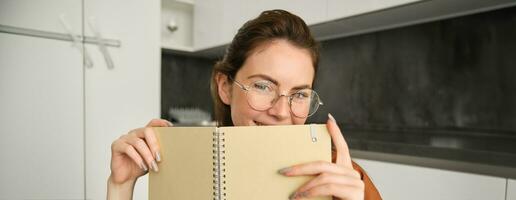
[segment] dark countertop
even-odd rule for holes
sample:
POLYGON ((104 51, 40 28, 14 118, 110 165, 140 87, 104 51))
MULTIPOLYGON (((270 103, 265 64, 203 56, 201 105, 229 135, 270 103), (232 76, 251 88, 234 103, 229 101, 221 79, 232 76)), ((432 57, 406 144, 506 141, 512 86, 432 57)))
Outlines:
POLYGON ((391 162, 460 171, 510 178, 516 178, 516 133, 512 132, 479 130, 451 129, 378 129, 351 128, 342 130, 352 152, 352 157, 391 162))

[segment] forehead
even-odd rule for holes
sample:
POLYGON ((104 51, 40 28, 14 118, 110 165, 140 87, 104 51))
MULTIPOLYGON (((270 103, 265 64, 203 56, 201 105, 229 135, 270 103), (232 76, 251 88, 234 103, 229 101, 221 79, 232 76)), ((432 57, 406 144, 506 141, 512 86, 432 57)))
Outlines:
POLYGON ((250 76, 260 74, 268 76, 277 81, 280 87, 294 87, 300 85, 312 85, 315 71, 314 70, 313 61, 309 51, 305 49, 297 47, 285 40, 274 40, 276 41, 267 42, 256 47, 248 57, 241 68, 237 73, 236 78, 240 80, 246 80, 250 76))

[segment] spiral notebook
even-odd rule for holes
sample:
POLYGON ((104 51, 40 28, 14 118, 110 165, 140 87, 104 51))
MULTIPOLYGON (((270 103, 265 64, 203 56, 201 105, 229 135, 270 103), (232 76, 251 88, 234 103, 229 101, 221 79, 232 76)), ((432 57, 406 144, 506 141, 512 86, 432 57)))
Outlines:
MULTIPOLYGON (((286 177, 278 173, 279 169, 297 164, 320 160, 331 161, 331 140, 325 125, 290 125, 286 126, 257 126, 235 127, 165 127, 154 128, 160 144, 162 161, 158 164, 159 173, 149 172, 149 200, 211 199, 216 200, 265 199, 288 199, 289 195, 306 182, 310 180, 313 176, 286 177)), ((332 199, 328 197, 318 199, 332 199)))

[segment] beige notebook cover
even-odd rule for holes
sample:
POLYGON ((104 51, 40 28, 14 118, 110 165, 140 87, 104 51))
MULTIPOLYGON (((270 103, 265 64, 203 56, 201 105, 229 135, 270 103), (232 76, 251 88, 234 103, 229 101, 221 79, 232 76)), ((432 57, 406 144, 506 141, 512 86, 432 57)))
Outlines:
MULTIPOLYGON (((249 199, 288 199, 289 195, 304 183, 314 177, 309 176, 299 177, 286 177, 278 173, 279 169, 297 164, 320 160, 331 161, 331 140, 325 125, 291 125, 287 126, 257 126, 235 127, 179 127, 155 128, 160 145, 162 161, 158 164, 160 169, 158 173, 150 172, 149 179, 149 200, 178 199, 226 199, 230 200, 249 199)), ((332 199, 328 197, 319 199, 332 199)))

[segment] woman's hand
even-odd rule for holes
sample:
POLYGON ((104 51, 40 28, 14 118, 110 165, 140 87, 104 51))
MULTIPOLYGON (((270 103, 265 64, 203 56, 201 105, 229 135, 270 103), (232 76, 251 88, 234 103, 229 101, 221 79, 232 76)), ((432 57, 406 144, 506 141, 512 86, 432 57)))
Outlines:
POLYGON ((173 125, 169 122, 161 119, 153 119, 148 123, 146 127, 133 130, 113 142, 111 146, 112 153, 111 162, 111 167, 110 184, 122 185, 135 182, 137 178, 147 173, 148 170, 153 170, 157 172, 159 170, 156 162, 160 161, 159 145, 152 127, 168 127, 173 125))
POLYGON ((316 175, 316 177, 304 184, 290 196, 290 199, 295 199, 308 198, 318 196, 333 196, 338 199, 353 200, 364 200, 364 184, 361 178, 360 173, 353 169, 350 155, 348 147, 334 118, 329 113, 329 119, 327 122, 327 127, 331 136, 334 145, 336 149, 336 158, 335 163, 320 161, 297 165, 280 170, 280 173, 286 176, 295 176, 316 175))

